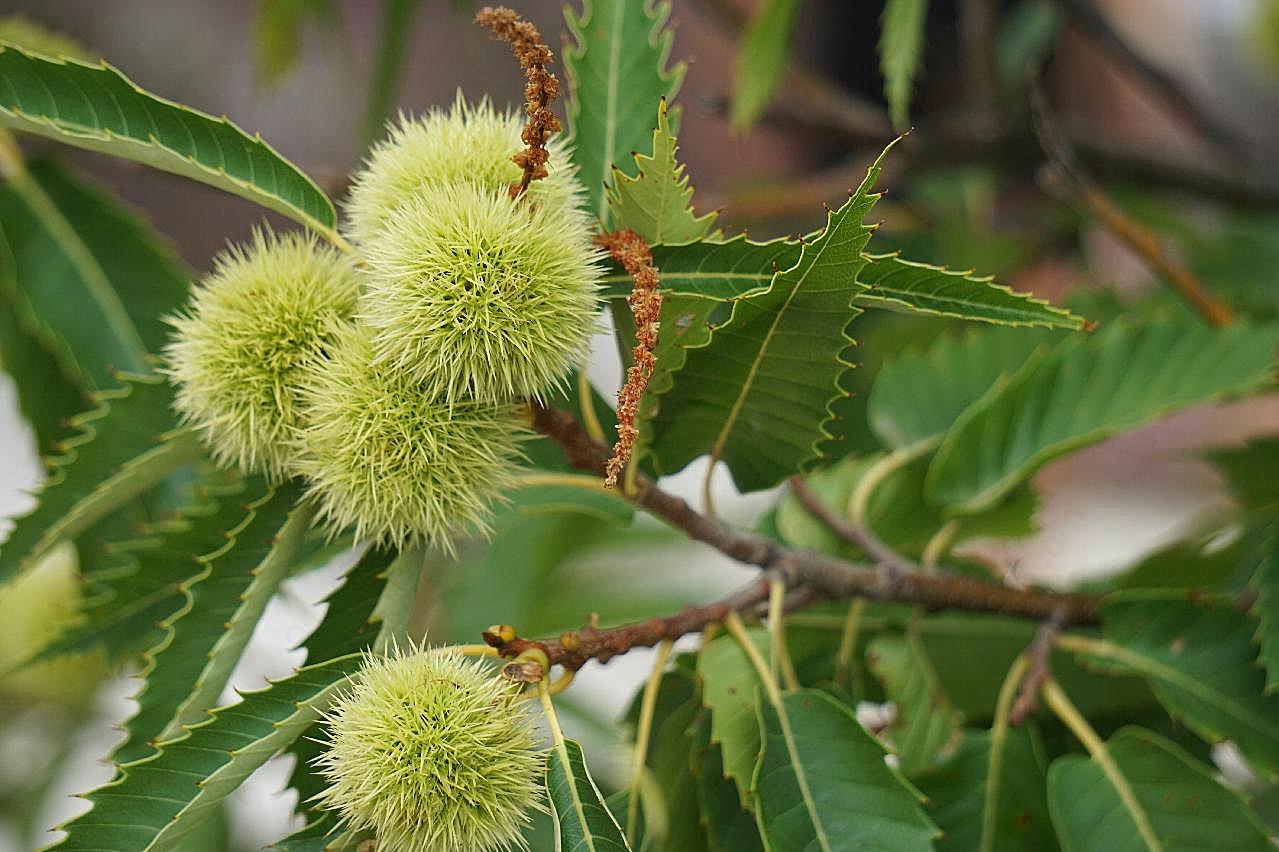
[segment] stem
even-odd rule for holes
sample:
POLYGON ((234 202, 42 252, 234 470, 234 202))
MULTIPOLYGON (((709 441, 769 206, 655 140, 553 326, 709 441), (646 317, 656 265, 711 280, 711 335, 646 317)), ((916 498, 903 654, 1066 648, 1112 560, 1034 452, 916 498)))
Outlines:
POLYGON ((990 735, 988 761, 982 811, 982 826, 979 850, 983 852, 991 852, 995 841, 998 810, 998 789, 1000 785, 1004 744, 1009 728, 1009 718, 1013 702, 1029 665, 1027 654, 1021 654, 1015 659, 1008 672, 998 694, 990 735))
POLYGON ((802 477, 797 475, 789 479, 792 491, 807 511, 843 540, 855 546, 872 559, 882 564, 891 564, 910 569, 916 568, 912 562, 900 554, 876 536, 863 519, 859 522, 851 522, 841 517, 823 502, 802 477))
POLYGON ((630 785, 625 827, 625 836, 630 845, 635 846, 639 798, 639 790, 645 767, 658 690, 673 644, 672 640, 665 640, 658 645, 653 667, 644 690, 636 732, 635 757, 630 785))
POLYGON ((851 603, 847 615, 842 624, 842 632, 834 664, 834 683, 841 686, 846 685, 851 673, 857 637, 861 626, 866 605, 866 598, 858 597, 851 603))
POLYGON ((465 656, 480 657, 491 657, 495 658, 499 656, 497 649, 488 645, 478 644, 464 644, 466 645, 454 646, 453 650, 465 656))
POLYGON ((735 613, 731 613, 724 621, 724 626, 737 642, 756 671, 769 702, 781 713, 781 694, 777 683, 772 674, 769 663, 763 657, 749 635, 740 617, 735 613))
POLYGON ((579 405, 582 421, 588 435, 595 441, 604 442, 606 438, 604 430, 593 405, 593 394, 588 375, 583 365, 579 369, 577 378, 579 405))
POLYGON ((873 493, 891 473, 933 450, 941 439, 929 439, 910 446, 899 448, 885 456, 865 471, 857 483, 849 500, 848 515, 853 523, 865 529, 869 528, 867 520, 873 493))
POLYGON ((1130 816, 1133 820, 1144 843, 1153 852, 1160 852, 1163 848, 1131 786, 1109 753, 1105 744, 1054 679, 1050 678, 1043 684, 1042 691, 1045 702, 1083 745, 1093 760, 1100 766, 1107 778, 1114 787, 1130 816))
POLYGON ((948 552, 952 542, 962 525, 958 519, 951 519, 944 524, 928 541, 921 555, 921 569, 929 573, 934 573, 940 560, 948 552))
POLYGON ((786 585, 783 580, 775 579, 770 582, 768 625, 772 647, 772 659, 774 674, 780 672, 782 680, 788 690, 794 690, 800 687, 786 643, 784 610, 785 604, 786 585))
POLYGON ((614 490, 606 488, 601 480, 596 477, 583 475, 536 472, 522 474, 516 477, 515 483, 516 487, 529 486, 555 486, 572 487, 607 494, 611 496, 617 494, 614 490))

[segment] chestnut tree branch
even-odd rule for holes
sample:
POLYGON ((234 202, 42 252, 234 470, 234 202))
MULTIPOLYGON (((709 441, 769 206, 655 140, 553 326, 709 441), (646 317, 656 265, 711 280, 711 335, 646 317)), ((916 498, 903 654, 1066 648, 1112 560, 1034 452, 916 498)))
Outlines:
MULTIPOLYGON (((927 610, 953 609, 1018 616, 1042 621, 1059 615, 1063 625, 1097 623, 1100 596, 1012 588, 958 575, 920 573, 896 564, 858 564, 813 550, 794 550, 755 532, 739 529, 694 510, 686 501, 661 489, 651 478, 637 474, 634 491, 624 495, 636 505, 688 535, 745 564, 754 565, 783 578, 788 585, 787 606, 798 608, 819 599, 842 599, 856 597, 918 605, 927 610)), ((768 599, 768 581, 762 580, 731 597, 700 607, 688 607, 674 615, 603 630, 592 627, 553 640, 539 642, 518 638, 513 631, 489 631, 485 639, 507 658, 534 646, 544 649, 552 663, 574 668, 591 659, 607 659, 632 647, 656 644, 719 622, 728 613, 749 610, 768 599)), ((572 414, 531 402, 534 426, 560 446, 573 468, 603 477, 611 454, 609 446, 592 439, 572 414)))

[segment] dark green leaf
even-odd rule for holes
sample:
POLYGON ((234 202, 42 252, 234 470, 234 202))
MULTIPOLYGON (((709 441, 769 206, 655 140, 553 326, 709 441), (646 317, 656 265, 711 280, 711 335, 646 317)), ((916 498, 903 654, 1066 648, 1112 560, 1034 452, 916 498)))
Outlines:
POLYGON ((1053 762, 1048 774, 1049 808, 1064 850, 1149 850, 1153 852, 1200 849, 1270 850, 1274 848, 1260 822, 1237 795, 1220 785, 1208 770, 1173 743, 1141 728, 1129 727, 1119 731, 1104 746, 1119 776, 1110 775, 1098 762, 1080 755, 1064 755, 1053 762))
POLYGON ((552 809, 556 827, 556 850, 567 852, 629 852, 629 847, 614 817, 609 811, 586 766, 580 745, 575 740, 567 739, 552 748, 548 762, 546 781, 549 802, 552 809))
POLYGON ((614 166, 631 175, 634 167, 625 162, 630 152, 642 150, 650 143, 654 114, 661 99, 672 100, 683 78, 684 65, 666 68, 673 34, 666 24, 670 11, 670 0, 583 0, 580 14, 566 8, 566 21, 574 42, 563 53, 571 89, 567 107, 568 124, 573 141, 573 158, 587 192, 588 206, 606 225, 611 222, 605 190, 614 166))
POLYGON ((0 368, 14 380, 19 409, 34 431, 39 453, 43 456, 53 454, 59 441, 65 437, 69 419, 89 406, 88 394, 79 376, 64 369, 64 360, 58 357, 52 337, 25 323, 19 315, 13 259, 0 228, 0 368))
POLYGON ((826 436, 831 403, 844 393, 838 381, 850 365, 843 353, 853 343, 846 330, 859 311, 850 302, 860 288, 855 278, 864 262, 862 253, 872 230, 861 221, 879 196, 871 193, 883 156, 869 170, 865 180, 844 206, 829 214, 826 230, 804 245, 797 264, 776 276, 767 292, 734 303, 732 318, 717 331, 707 347, 687 350, 687 360, 673 388, 661 398, 661 408, 652 424, 655 465, 660 473, 675 473, 701 454, 726 462, 740 491, 767 488, 811 463, 818 454, 817 445, 826 436))
POLYGON ((1042 753, 1028 727, 1008 729, 1002 743, 996 745, 991 732, 966 730, 957 753, 940 766, 914 779, 931 803, 930 815, 945 834, 937 847, 943 850, 995 852, 1046 852, 1056 847, 1048 812, 1045 768, 1042 753), (992 748, 997 748, 998 776, 991 778, 992 748))
POLYGON ((692 727, 691 769, 695 784, 699 809, 708 847, 725 852, 762 852, 763 846, 754 817, 741 806, 740 797, 733 783, 725 777, 721 748, 711 741, 711 714, 705 710, 696 719, 692 727))
POLYGON ((1225 476, 1231 493, 1245 509, 1254 510, 1279 509, 1279 437, 1254 439, 1242 447, 1214 451, 1209 457, 1225 476))
POLYGON ((1268 529, 1260 546, 1260 560, 1250 583, 1257 593, 1257 600, 1254 611, 1258 621, 1255 639, 1260 648, 1260 661, 1266 672, 1265 692, 1272 693, 1279 689, 1279 522, 1268 529))
POLYGON ((135 696, 139 710, 125 727, 129 735, 112 757, 123 764, 150 754, 154 743, 176 736, 183 726, 201 722, 217 701, 266 604, 289 571, 297 547, 311 519, 311 512, 294 507, 300 490, 295 487, 282 487, 249 504, 244 522, 226 532, 227 540, 214 553, 192 554, 203 569, 179 585, 184 604, 161 622, 162 638, 147 654, 143 673, 145 684, 135 696))
MULTIPOLYGON (((793 240, 778 239, 763 243, 749 241, 743 233, 727 241, 703 240, 682 245, 652 245, 654 264, 660 271, 660 280, 664 296, 688 296, 721 301, 729 301, 754 295, 766 291, 771 285, 778 271, 789 269, 797 264, 801 251, 801 245, 793 240)), ((604 280, 607 296, 624 297, 630 293, 632 278, 614 262, 604 280)))
POLYGON ((1188 601, 1182 594, 1148 594, 1144 597, 1121 597, 1107 602, 1102 611, 1105 644, 1090 650, 1088 659, 1093 663, 1147 676, 1159 701, 1188 728, 1210 743, 1231 739, 1256 771, 1272 778, 1279 775, 1279 695, 1263 696, 1265 676, 1257 664, 1256 649, 1251 640, 1257 625, 1246 616, 1235 611, 1227 600, 1208 598, 1188 601))
POLYGON ((42 135, 70 145, 135 160, 218 187, 254 201, 329 236, 336 237, 336 214, 332 204, 312 181, 259 138, 248 135, 227 120, 212 117, 144 92, 109 65, 93 66, 72 60, 56 61, 34 56, 12 47, 0 49, 0 126, 42 135))
POLYGON ((756 813, 760 829, 772 852, 830 851, 872 848, 904 850, 931 850, 938 831, 922 810, 919 793, 886 764, 883 746, 858 723, 851 710, 824 692, 808 689, 784 694, 777 708, 761 695, 759 709, 763 750, 755 777, 756 813))
POLYGON ((98 407, 74 420, 78 435, 65 443, 64 454, 52 460, 50 477, 39 495, 39 505, 30 513, 20 519, 0 550, 0 582, 14 575, 61 541, 74 538, 96 522, 183 467, 196 461, 201 455, 199 443, 190 431, 172 432, 171 395, 168 385, 161 378, 120 375, 123 388, 100 392, 94 398, 98 407))
POLYGON ((242 702, 217 710, 209 721, 193 727, 183 737, 161 744, 157 754, 123 767, 121 778, 86 795, 93 808, 62 827, 68 834, 59 847, 71 850, 110 849, 171 850, 255 770, 315 722, 335 690, 360 667, 360 656, 349 656, 305 668, 263 690, 245 694, 242 702))

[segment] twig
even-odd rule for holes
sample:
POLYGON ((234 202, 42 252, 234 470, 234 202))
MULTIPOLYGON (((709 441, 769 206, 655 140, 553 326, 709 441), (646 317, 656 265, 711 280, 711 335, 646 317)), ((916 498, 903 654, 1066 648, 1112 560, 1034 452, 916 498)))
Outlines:
POLYGON ((1051 665, 1051 656, 1056 638, 1063 628, 1063 621, 1059 614, 1055 613, 1040 626, 1032 643, 1026 652, 1028 667, 1015 703, 1009 717, 1011 724, 1015 726, 1022 724, 1037 708, 1039 691, 1052 676, 1051 665))
POLYGON ((1108 196, 1081 168, 1068 141, 1057 126, 1041 87, 1032 82, 1031 101, 1038 135, 1050 165, 1046 175, 1048 188, 1067 198, 1074 197, 1114 236, 1134 251, 1159 274, 1212 326, 1220 328, 1231 324, 1235 317, 1234 311, 1206 290, 1191 270, 1171 257, 1153 232, 1120 210, 1108 196))
POLYGON ((880 564, 893 565, 904 570, 917 570, 918 566, 885 543, 866 527, 843 518, 824 503, 801 476, 796 475, 789 480, 792 491, 806 510, 838 536, 859 549, 871 559, 880 564))
POLYGON ((609 488, 617 486, 618 476, 627 464, 639 433, 636 423, 640 402, 656 367, 655 351, 658 341, 662 298, 657 268, 653 264, 651 251, 645 240, 631 229, 596 235, 595 243, 607 250, 634 280, 633 289, 627 300, 634 317, 636 331, 631 364, 627 370, 626 381, 618 393, 617 428, 619 438, 606 465, 605 483, 609 488))
POLYGON ((549 156, 546 144, 551 134, 562 129, 558 118, 549 106, 558 94, 558 79, 547 69, 555 56, 535 26, 507 7, 484 7, 476 14, 475 23, 488 28, 510 45, 526 76, 526 109, 529 119, 520 137, 528 148, 512 156, 512 160, 524 170, 521 181, 510 188, 511 198, 516 198, 527 189, 531 181, 545 178, 548 173, 546 166, 549 156))
POLYGON ((503 626, 483 632, 484 639, 501 657, 512 658, 532 648, 539 648, 544 651, 551 665, 559 665, 574 671, 592 659, 604 662, 635 647, 648 647, 702 630, 709 625, 723 622, 730 612, 749 611, 768 600, 770 584, 762 577, 744 589, 723 599, 699 606, 690 605, 673 615, 602 630, 591 625, 550 640, 532 640, 519 637, 503 626))
MULTIPOLYGON (((930 610, 955 609, 1006 614, 1045 620, 1062 608, 1065 624, 1096 623, 1098 616, 1099 596, 1056 593, 1006 587, 958 575, 925 575, 914 572, 875 571, 871 565, 854 563, 813 550, 794 551, 763 535, 729 526, 721 520, 698 513, 685 500, 665 492, 646 476, 636 475, 636 489, 625 496, 642 509, 739 562, 780 572, 796 595, 801 589, 826 598, 841 599, 863 596, 878 600, 916 604, 930 610)), ((603 476, 610 454, 608 446, 592 440, 573 415, 533 403, 534 426, 562 447, 571 466, 603 476)))

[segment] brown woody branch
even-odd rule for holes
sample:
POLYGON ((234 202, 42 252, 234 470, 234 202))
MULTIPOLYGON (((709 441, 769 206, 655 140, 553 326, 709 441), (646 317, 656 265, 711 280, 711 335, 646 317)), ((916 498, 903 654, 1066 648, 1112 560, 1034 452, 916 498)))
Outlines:
POLYGON ((1036 710, 1040 691, 1044 684, 1052 677, 1051 656, 1056 638, 1063 628, 1063 621, 1059 614, 1055 614, 1039 626, 1034 640, 1026 652, 1028 659, 1028 669, 1009 717, 1011 724, 1019 725, 1036 710))
POLYGON ((863 525, 857 524, 841 516, 824 503, 801 476, 795 476, 790 479, 791 490, 806 510, 842 539, 856 547, 881 565, 894 565, 904 570, 912 570, 917 566, 894 550, 863 525))
MULTIPOLYGON (((789 588, 788 606, 801 606, 816 599, 840 599, 856 597, 918 605, 927 610, 953 609, 1018 616, 1043 621, 1059 615, 1062 625, 1097 623, 1100 598, 1096 596, 1011 588, 957 575, 929 575, 903 570, 897 565, 876 566, 851 562, 812 550, 795 551, 757 533, 732 527, 721 520, 701 514, 681 498, 663 491, 650 477, 636 475, 634 491, 624 495, 636 505, 700 541, 741 562, 762 568, 784 578, 789 588)), ((513 657, 532 646, 544 649, 552 663, 576 667, 591 659, 606 659, 638 645, 647 645, 700 629, 721 620, 729 612, 751 609, 767 598, 767 583, 761 582, 740 594, 703 607, 690 607, 673 616, 600 631, 592 626, 570 638, 538 642, 495 634, 487 640, 505 657, 513 657)), ((560 445, 573 468, 604 477, 611 450, 604 444, 592 439, 573 415, 532 402, 534 426, 560 445)))

